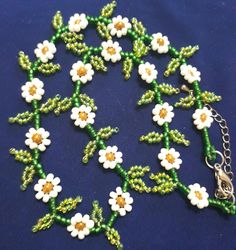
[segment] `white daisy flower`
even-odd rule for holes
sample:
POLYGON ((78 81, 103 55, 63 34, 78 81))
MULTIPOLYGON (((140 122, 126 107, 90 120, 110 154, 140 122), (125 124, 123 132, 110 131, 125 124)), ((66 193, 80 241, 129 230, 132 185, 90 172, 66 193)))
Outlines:
POLYGON ((74 32, 79 32, 81 30, 86 28, 88 24, 88 20, 86 19, 86 15, 84 13, 80 14, 77 13, 75 14, 74 15, 70 17, 68 25, 69 31, 74 32))
POLYGON ((153 119, 154 122, 157 122, 158 125, 161 126, 166 122, 169 123, 171 122, 173 117, 174 117, 173 107, 166 102, 163 104, 156 104, 153 110, 152 109, 153 119))
POLYGON ((25 140, 25 144, 31 149, 38 149, 41 151, 45 151, 46 147, 47 145, 48 147, 51 143, 51 140, 47 138, 50 136, 50 133, 43 128, 36 129, 34 128, 30 128, 28 132, 26 134, 27 139, 25 140))
POLYGON ((53 59, 54 55, 56 52, 56 48, 54 44, 46 40, 42 42, 44 43, 39 43, 34 51, 35 54, 37 58, 38 58, 44 63, 48 62, 49 59, 53 59))
POLYGON ((205 187, 202 187, 197 183, 194 184, 189 186, 190 191, 187 197, 190 200, 191 204, 196 206, 200 209, 201 209, 208 206, 209 205, 209 201, 208 200, 209 194, 207 192, 205 187))
POLYGON ((158 153, 158 157, 161 161, 161 165, 167 170, 174 169, 179 169, 181 164, 182 164, 182 160, 179 158, 180 156, 179 152, 178 152, 173 148, 170 149, 162 148, 159 154, 158 153))
POLYGON ((132 206, 131 205, 133 202, 133 198, 131 197, 129 192, 123 192, 121 188, 122 187, 117 187, 116 190, 116 192, 110 192, 110 197, 111 197, 108 202, 111 206, 111 210, 114 211, 118 211, 121 216, 125 216, 126 214, 126 212, 130 212, 132 210, 132 206))
POLYGON ((194 120, 194 124, 196 125, 197 129, 202 130, 200 129, 209 128, 213 122, 212 113, 208 108, 204 107, 201 109, 196 109, 193 115, 192 116, 194 120))
POLYGON ((71 69, 70 74, 72 77, 72 81, 76 82, 76 81, 80 80, 81 82, 85 84, 87 82, 92 80, 92 76, 94 75, 94 70, 92 69, 92 65, 89 63, 85 64, 81 61, 77 61, 79 62, 73 64, 71 69))
POLYGON ((62 187, 59 185, 60 181, 60 178, 56 177, 51 173, 47 175, 45 179, 39 179, 37 184, 35 184, 34 189, 37 192, 35 196, 38 200, 42 199, 42 201, 46 203, 52 198, 54 198, 58 196, 58 193, 62 191, 62 187))
POLYGON ((80 107, 74 107, 72 110, 71 119, 76 121, 74 121, 75 126, 80 126, 78 127, 83 128, 89 124, 93 124, 94 123, 95 113, 90 111, 92 111, 92 110, 90 106, 81 105, 80 107))
POLYGON ((28 82, 27 82, 21 87, 22 93, 22 97, 25 98, 26 102, 30 103, 33 100, 41 100, 45 92, 43 88, 44 85, 42 81, 41 81, 37 78, 33 78, 32 81, 28 82))
POLYGON ((71 223, 68 227, 67 225, 67 231, 69 231, 72 237, 77 237, 81 240, 85 238, 85 236, 89 235, 90 233, 91 228, 95 227, 94 226, 94 221, 89 218, 91 217, 87 214, 83 215, 80 213, 76 213, 71 219, 71 223))
POLYGON ((201 73, 197 70, 197 68, 190 65, 187 65, 183 64, 182 66, 181 64, 180 71, 181 75, 185 77, 183 78, 190 83, 193 83, 195 81, 199 81, 200 83, 201 79, 201 76, 200 78, 201 73))
POLYGON ((99 162, 102 163, 103 163, 103 167, 106 169, 111 168, 109 169, 114 169, 116 165, 116 164, 121 163, 123 162, 122 157, 122 153, 118 151, 118 147, 116 146, 109 146, 105 149, 99 150, 99 162))
POLYGON ((117 15, 119 16, 112 18, 112 23, 108 24, 108 26, 107 26, 110 31, 110 33, 112 36, 116 36, 115 35, 119 38, 127 34, 128 29, 132 28, 131 27, 131 23, 130 25, 128 18, 124 17, 124 19, 121 15, 117 15))
POLYGON ((103 41, 101 45, 103 49, 102 50, 101 54, 106 61, 112 61, 114 63, 120 60, 121 60, 121 56, 120 52, 122 51, 122 48, 120 47, 118 42, 114 42, 111 40, 107 40, 109 41, 103 41))
POLYGON ((149 64, 151 63, 147 62, 143 64, 139 64, 138 71, 142 79, 148 83, 150 83, 157 78, 158 71, 155 69, 155 65, 153 64, 149 64))
POLYGON ((152 50, 156 51, 161 54, 163 53, 167 53, 168 51, 168 47, 170 43, 167 36, 163 36, 162 33, 157 33, 152 35, 153 38, 151 42, 152 50))

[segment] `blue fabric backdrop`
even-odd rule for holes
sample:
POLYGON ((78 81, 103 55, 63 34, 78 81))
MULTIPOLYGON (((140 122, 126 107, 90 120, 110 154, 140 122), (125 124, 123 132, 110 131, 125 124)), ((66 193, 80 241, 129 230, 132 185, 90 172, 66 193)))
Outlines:
MULTIPOLYGON (((92 15, 97 15, 100 9, 107 1, 82 0, 58 1, 46 0, 42 1, 28 0, 23 1, 9 0, 0 0, 1 13, 0 18, 1 43, 0 52, 0 77, 1 99, 0 112, 1 116, 0 131, 1 140, 0 209, 0 249, 16 250, 21 249, 31 250, 54 249, 113 249, 103 235, 89 237, 82 241, 72 239, 64 227, 54 226, 49 230, 35 234, 30 231, 36 220, 47 212, 45 205, 35 200, 32 188, 23 193, 19 189, 22 167, 8 153, 9 147, 24 148, 24 138, 29 126, 7 125, 8 117, 29 108, 20 96, 20 87, 26 80, 26 74, 19 69, 17 61, 17 53, 21 49, 33 57, 33 51, 37 43, 49 37, 53 33, 50 24, 52 17, 57 10, 61 10, 66 21, 75 12, 82 12, 92 15)), ((228 121, 231 133, 233 157, 236 157, 235 99, 236 87, 235 83, 236 55, 236 1, 206 0, 202 1, 184 0, 175 1, 139 0, 120 1, 119 0, 116 13, 130 18, 136 16, 148 27, 149 34, 160 31, 168 36, 172 44, 176 47, 199 44, 200 52, 189 61, 200 69, 202 73, 201 88, 214 91, 223 96, 223 102, 214 105, 228 121)), ((131 191, 134 200, 133 211, 128 215, 118 220, 115 226, 120 232, 125 249, 139 250, 168 249, 236 249, 235 235, 236 231, 236 218, 223 215, 214 209, 197 210, 177 192, 163 197, 156 195, 141 195, 131 191)), ((128 82, 123 80, 120 63, 113 65, 109 65, 109 72, 105 74, 96 74, 93 81, 84 88, 85 92, 95 98, 98 109, 96 120, 96 128, 108 125, 120 127, 120 133, 112 137, 108 143, 117 145, 124 155, 125 169, 135 164, 150 165, 154 172, 161 169, 156 157, 161 145, 149 146, 138 142, 139 136, 153 130, 160 130, 151 122, 151 105, 141 108, 136 108, 136 102, 145 90, 145 85, 138 79, 136 69, 128 82)), ((57 118, 50 114, 42 120, 43 127, 51 132, 52 144, 42 158, 46 171, 61 177, 63 189, 61 199, 71 196, 81 195, 85 198, 77 210, 83 213, 90 213, 92 201, 97 198, 105 211, 105 215, 109 215, 108 195, 120 182, 119 177, 110 171, 103 170, 94 157, 86 167, 82 165, 81 160, 83 147, 89 139, 87 135, 74 127, 69 117, 69 112, 57 118)), ((182 130, 191 141, 191 147, 174 146, 180 151, 183 161, 179 174, 186 184, 198 182, 207 187, 212 196, 215 183, 213 173, 203 164, 201 139, 200 135, 193 127, 191 117, 193 111, 176 110, 176 115, 170 127, 182 130)), ((68 72, 77 58, 65 51, 64 45, 60 42, 55 60, 62 65, 62 71, 52 77, 44 78, 46 92, 45 99, 59 93, 63 96, 69 96, 73 88, 68 72)), ((212 127, 210 135, 217 148, 221 149, 220 131, 216 125, 212 127)), ((150 55, 147 59, 156 64, 161 73, 169 58, 160 59, 150 55)), ((100 42, 94 30, 89 29, 86 33, 86 41, 94 45, 100 42)), ((132 44, 125 39, 121 39, 122 48, 129 50, 132 44)), ((176 76, 167 80, 177 86, 182 83, 176 76)), ((172 104, 176 98, 167 98, 172 104)))

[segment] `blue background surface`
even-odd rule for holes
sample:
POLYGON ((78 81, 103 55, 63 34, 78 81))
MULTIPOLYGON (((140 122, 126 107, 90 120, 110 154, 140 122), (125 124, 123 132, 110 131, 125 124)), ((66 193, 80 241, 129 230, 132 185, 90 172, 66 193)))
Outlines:
MULTIPOLYGON (((82 241, 72 239, 65 228, 55 225, 49 230, 35 234, 30 231, 36 220, 47 212, 47 206, 35 200, 32 185, 24 194, 19 190, 20 178, 23 167, 8 154, 9 147, 24 148, 25 133, 30 126, 7 125, 7 117, 31 108, 20 98, 20 87, 26 80, 26 74, 19 69, 17 61, 17 52, 23 50, 33 58, 33 51, 37 43, 49 38, 53 32, 50 24, 52 17, 57 10, 61 10, 66 21, 75 12, 97 15, 100 9, 107 1, 82 0, 70 1, 1 0, 0 5, 1 12, 0 19, 1 42, 0 53, 0 86, 1 99, 0 112, 1 116, 0 131, 1 152, 0 163, 1 168, 0 181, 0 249, 23 250, 56 249, 113 249, 103 235, 89 237, 82 241)), ((197 66, 202 73, 202 89, 213 91, 223 96, 223 101, 214 105, 227 120, 230 127, 233 157, 236 157, 235 97, 236 91, 235 77, 236 63, 236 1, 216 1, 206 0, 202 1, 172 0, 164 1, 148 0, 144 1, 138 0, 120 1, 115 14, 120 14, 130 18, 134 16, 141 20, 148 28, 148 33, 162 32, 167 35, 174 46, 180 48, 181 46, 199 44, 200 52, 191 59, 190 63, 197 66)), ((236 249, 236 218, 226 216, 213 209, 198 210, 191 206, 177 191, 164 197, 157 195, 141 195, 131 190, 134 201, 133 210, 129 215, 117 220, 115 227, 120 232, 125 249, 139 250, 168 249, 236 249)), ((136 102, 146 89, 145 84, 138 79, 136 68, 129 82, 124 81, 121 71, 121 63, 114 65, 109 64, 109 72, 105 74, 97 73, 92 82, 82 90, 95 98, 98 109, 96 120, 96 129, 108 125, 120 127, 120 133, 113 136, 107 144, 117 145, 124 155, 124 166, 127 170, 132 165, 150 165, 154 173, 161 169, 156 157, 161 145, 147 145, 138 142, 139 136, 153 130, 160 131, 152 122, 151 112, 153 105, 137 108, 136 102)), ((56 118, 51 114, 42 118, 43 127, 51 132, 52 145, 41 158, 47 172, 52 172, 62 180, 63 191, 60 195, 61 199, 71 196, 81 195, 85 198, 77 210, 83 213, 89 213, 93 199, 98 199, 105 211, 105 215, 109 215, 108 197, 110 191, 120 184, 119 176, 110 171, 106 171, 98 164, 96 155, 86 167, 81 164, 82 151, 89 138, 85 133, 73 126, 68 112, 56 118)), ((171 126, 185 133, 191 141, 191 147, 174 146, 181 154, 183 161, 179 174, 186 184, 198 182, 206 187, 213 196, 215 182, 212 171, 203 164, 201 140, 200 134, 193 128, 191 117, 193 111, 176 110, 176 115, 171 126)), ((73 85, 68 74, 72 64, 77 61, 76 57, 65 51, 64 45, 60 43, 54 60, 62 65, 62 72, 47 78, 39 76, 44 82, 46 91, 45 99, 59 93, 63 96, 70 96, 73 89, 73 85)), ((162 72, 169 58, 165 57, 158 58, 152 55, 146 59, 156 64, 159 71, 159 81, 162 81, 162 72)), ((214 124, 210 131, 211 138, 217 148, 221 149, 220 131, 214 124)), ((85 31, 86 39, 90 44, 97 45, 101 42, 93 29, 85 31)), ((177 86, 183 83, 178 77, 169 77, 168 82, 177 86)), ((131 48, 131 43, 121 38, 122 47, 127 50, 131 48)), ((173 104, 176 98, 172 97, 165 99, 173 104)))

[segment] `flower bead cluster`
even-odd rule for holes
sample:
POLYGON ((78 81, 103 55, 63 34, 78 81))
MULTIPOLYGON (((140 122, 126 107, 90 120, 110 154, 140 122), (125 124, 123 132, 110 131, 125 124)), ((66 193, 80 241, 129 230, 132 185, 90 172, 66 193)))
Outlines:
POLYGON ((39 149, 40 151, 44 151, 46 150, 46 146, 48 146, 51 144, 51 140, 47 138, 50 136, 50 133, 43 128, 36 129, 34 128, 30 128, 28 132, 26 134, 27 139, 25 140, 25 144, 31 149, 39 149))
POLYGON ((182 165, 182 160, 178 157, 180 157, 180 153, 173 148, 170 149, 162 148, 159 154, 158 153, 158 157, 161 161, 161 166, 165 168, 166 170, 175 169, 179 170, 181 163, 182 165))
POLYGON ((129 213, 132 209, 133 198, 131 197, 129 192, 123 192, 121 188, 122 187, 117 187, 115 193, 114 191, 110 192, 110 198, 108 202, 111 206, 111 210, 119 212, 120 216, 125 216, 128 211, 129 213))
POLYGON ((200 209, 201 209, 208 206, 209 205, 209 201, 208 200, 209 194, 207 192, 205 187, 202 187, 197 183, 194 184, 189 186, 190 191, 187 197, 190 201, 192 205, 196 206, 200 209))
POLYGON ((45 92, 43 88, 44 86, 43 82, 41 81, 37 78, 33 78, 32 81, 29 81, 24 84, 21 88, 22 92, 22 96, 26 101, 26 102, 30 103, 34 100, 41 100, 45 92))
POLYGON ((109 146, 105 148, 107 149, 103 149, 99 150, 99 162, 102 163, 104 168, 106 169, 111 168, 109 169, 114 169, 116 165, 116 164, 121 163, 123 162, 122 155, 122 153, 118 151, 118 147, 116 146, 109 146))
POLYGON ((111 40, 106 41, 102 42, 101 47, 102 45, 102 50, 101 54, 103 57, 105 61, 110 61, 114 63, 121 60, 121 56, 120 52, 122 51, 122 48, 120 47, 118 42, 114 42, 111 40))
POLYGON ((84 13, 80 14, 77 13, 75 14, 71 17, 70 17, 68 25, 69 31, 74 32, 79 32, 83 29, 85 29, 88 25, 88 20, 86 19, 86 15, 84 13))
POLYGON ((35 196, 38 200, 42 199, 43 202, 46 203, 52 198, 54 198, 58 196, 58 193, 62 191, 62 187, 59 185, 60 181, 60 178, 56 177, 51 173, 47 175, 45 179, 39 179, 37 184, 35 184, 34 189, 37 192, 35 196))
POLYGON ((72 112, 70 117, 71 117, 72 120, 74 120, 74 125, 76 126, 80 126, 78 127, 83 128, 89 124, 93 124, 95 116, 96 116, 94 112, 92 112, 92 108, 89 106, 82 105, 79 107, 75 107, 70 111, 72 112))
POLYGON ((85 64, 81 61, 77 61, 79 62, 73 64, 71 69, 70 74, 72 78, 72 82, 73 81, 75 82, 79 80, 80 81, 84 84, 88 82, 89 81, 91 81, 94 74, 94 70, 92 69, 92 65, 89 63, 85 64))
POLYGON ((109 31, 112 36, 117 36, 119 38, 126 35, 128 31, 131 27, 131 25, 128 19, 129 18, 124 17, 124 19, 121 15, 117 15, 119 16, 112 18, 112 22, 107 26, 109 31))
POLYGON ((158 125, 161 126, 166 122, 169 123, 171 122, 173 117, 174 117, 173 107, 166 102, 163 104, 156 104, 153 110, 152 109, 153 119, 154 122, 157 122, 158 125))
POLYGON ((71 219, 71 223, 68 227, 67 225, 67 231, 70 232, 71 236, 73 237, 77 237, 81 240, 85 238, 85 236, 89 235, 90 234, 90 230, 94 227, 94 221, 89 218, 91 217, 87 214, 83 215, 80 213, 76 213, 71 219))
POLYGON ((194 124, 196 125, 197 129, 201 130, 205 128, 209 128, 213 122, 212 113, 208 108, 204 107, 201 109, 196 109, 193 115, 192 116, 194 120, 194 124))
POLYGON ((34 50, 36 57, 40 59, 43 63, 47 63, 49 59, 50 60, 53 59, 54 55, 56 52, 56 48, 54 44, 53 43, 46 40, 41 43, 38 44, 36 49, 34 50))
POLYGON ((197 68, 190 65, 184 65, 186 64, 182 65, 181 64, 180 71, 181 74, 187 82, 191 84, 192 83, 196 81, 201 81, 201 76, 200 78, 201 73, 197 70, 197 68))
POLYGON ((152 35, 153 38, 151 42, 152 50, 156 51, 160 54, 167 53, 169 49, 169 47, 168 47, 170 43, 167 36, 163 36, 162 33, 157 33, 152 35))
POLYGON ((158 72, 155 68, 155 65, 153 64, 149 64, 151 63, 147 62, 143 64, 140 64, 138 68, 138 72, 142 79, 143 80, 147 82, 148 83, 150 83, 157 78, 158 72))

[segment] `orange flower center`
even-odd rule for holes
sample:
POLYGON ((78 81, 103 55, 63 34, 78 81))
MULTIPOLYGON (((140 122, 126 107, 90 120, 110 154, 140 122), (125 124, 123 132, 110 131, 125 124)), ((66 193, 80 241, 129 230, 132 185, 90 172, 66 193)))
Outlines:
POLYGON ((87 73, 87 69, 86 68, 82 66, 83 67, 80 67, 77 71, 77 75, 81 77, 86 75, 87 73))
POLYGON ((194 192, 196 197, 200 200, 204 199, 203 198, 202 194, 198 191, 196 191, 194 192))
POLYGON ((39 144, 37 145, 41 144, 43 139, 41 134, 37 133, 35 133, 32 137, 32 141, 37 144, 39 144))
POLYGON ((166 117, 168 112, 167 111, 165 108, 162 108, 159 113, 160 118, 165 118, 166 117))
POLYGON ((145 70, 148 75, 150 76, 151 74, 151 69, 150 68, 146 68, 145 70))
POLYGON ((88 118, 88 114, 85 112, 79 112, 79 117, 82 121, 86 121, 88 118))
POLYGON ((121 21, 117 22, 114 26, 117 30, 120 30, 124 28, 125 26, 123 22, 121 21))
POLYGON ((157 42, 159 45, 159 46, 163 46, 165 42, 163 38, 159 38, 158 37, 157 42))
POLYGON ((118 196, 116 199, 116 203, 120 206, 118 207, 124 208, 125 204, 126 204, 125 200, 122 196, 118 196))
POLYGON ((37 90, 37 87, 34 85, 32 85, 29 89, 28 91, 31 96, 35 95, 37 90))
POLYGON ((79 222, 75 224, 75 228, 79 231, 81 231, 86 227, 85 223, 81 222, 79 222))
POLYGON ((111 47, 108 47, 107 49, 107 53, 111 55, 114 55, 116 52, 115 48, 111 47))
POLYGON ((205 122, 207 118, 207 115, 204 113, 200 115, 200 120, 203 122, 205 122))
POLYGON ((79 19, 78 19, 73 23, 76 24, 80 24, 81 20, 79 19))
POLYGON ((50 49, 46 46, 42 48, 42 53, 45 55, 49 50, 50 49))
POLYGON ((107 153, 106 152, 106 156, 105 154, 107 160, 110 161, 114 161, 115 159, 115 154, 111 152, 107 153))
POLYGON ((50 182, 46 182, 43 186, 42 190, 44 194, 49 194, 53 189, 54 185, 50 182))
POLYGON ((169 163, 173 164, 175 162, 175 158, 172 154, 168 154, 166 155, 166 159, 169 163))

